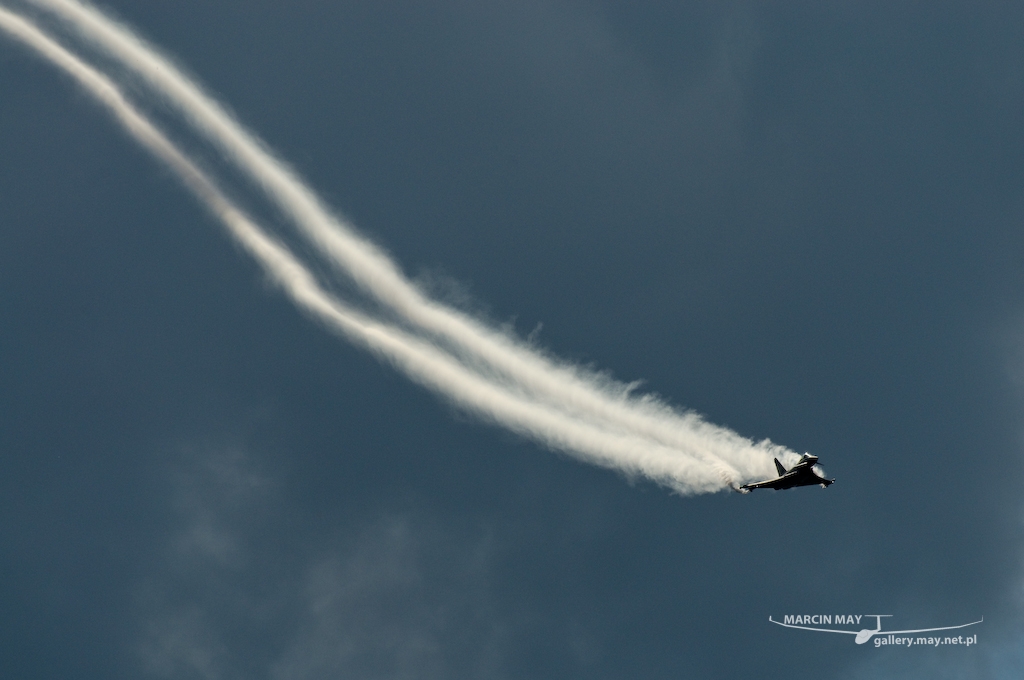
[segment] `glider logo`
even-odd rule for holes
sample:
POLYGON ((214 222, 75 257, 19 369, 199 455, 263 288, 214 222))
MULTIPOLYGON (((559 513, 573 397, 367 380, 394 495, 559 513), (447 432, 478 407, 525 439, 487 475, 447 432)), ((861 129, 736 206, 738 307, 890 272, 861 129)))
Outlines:
POLYGON ((920 629, 883 631, 881 619, 893 615, 785 615, 782 622, 769 617, 770 622, 783 627, 812 631, 855 635, 854 642, 859 645, 864 644, 873 638, 875 647, 886 645, 923 646, 958 645, 969 646, 977 644, 977 635, 969 636, 933 636, 901 637, 913 633, 926 633, 966 628, 983 622, 983 618, 977 621, 960 625, 920 629), (820 627, 826 625, 860 625, 861 618, 875 618, 876 628, 863 628, 859 630, 844 630, 820 627))

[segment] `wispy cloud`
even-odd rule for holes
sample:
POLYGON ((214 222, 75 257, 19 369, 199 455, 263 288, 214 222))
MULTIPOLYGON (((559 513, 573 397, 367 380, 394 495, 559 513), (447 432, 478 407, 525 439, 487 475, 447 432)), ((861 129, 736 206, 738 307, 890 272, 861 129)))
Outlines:
POLYGON ((490 578, 492 547, 486 530, 453 531, 427 517, 387 512, 354 525, 327 528, 314 534, 295 535, 287 526, 258 519, 288 513, 288 502, 272 479, 258 474, 258 462, 238 447, 192 447, 177 456, 165 490, 171 521, 143 578, 135 586, 136 639, 130 645, 145 675, 158 678, 198 677, 211 679, 262 678, 289 680, 329 677, 396 678, 503 677, 510 632, 491 603, 490 578), (208 549, 191 538, 212 531, 222 549, 208 549))

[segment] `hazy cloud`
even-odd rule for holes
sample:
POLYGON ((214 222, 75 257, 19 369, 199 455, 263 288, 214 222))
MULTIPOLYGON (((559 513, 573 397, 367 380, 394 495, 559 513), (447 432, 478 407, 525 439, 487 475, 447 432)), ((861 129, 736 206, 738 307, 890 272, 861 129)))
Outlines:
POLYGON ((258 471, 258 465, 238 448, 224 450, 194 447, 184 456, 167 492, 174 519, 161 545, 164 559, 154 558, 150 572, 136 585, 137 649, 143 670, 153 677, 244 678, 298 679, 337 676, 369 678, 501 677, 506 632, 491 603, 489 572, 492 555, 487 532, 452 532, 428 517, 389 513, 364 525, 327 528, 319 534, 294 535, 285 524, 275 524, 271 517, 288 514, 288 501, 273 490, 281 487, 258 471))

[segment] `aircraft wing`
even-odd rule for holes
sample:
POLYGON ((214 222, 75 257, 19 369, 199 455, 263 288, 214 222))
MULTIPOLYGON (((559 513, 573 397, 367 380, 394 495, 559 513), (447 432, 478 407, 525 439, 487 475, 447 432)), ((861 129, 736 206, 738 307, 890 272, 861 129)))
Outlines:
POLYGON ((892 631, 882 631, 878 634, 884 635, 885 634, 904 634, 936 631, 956 629, 967 627, 983 622, 983 617, 981 620, 956 626, 943 627, 923 629, 892 631))
POLYGON ((785 478, 781 477, 776 479, 761 481, 743 485, 741 488, 749 490, 760 488, 771 488, 777 490, 785 484, 785 478))
MULTIPOLYGON (((816 631, 850 634, 857 635, 858 631, 827 629, 815 627, 802 626, 793 624, 787 624, 773 620, 770 615, 769 621, 778 625, 785 627, 816 631)), ((915 631, 901 631, 904 632, 917 632, 915 631)), ((884 631, 887 633, 891 631, 884 631)))

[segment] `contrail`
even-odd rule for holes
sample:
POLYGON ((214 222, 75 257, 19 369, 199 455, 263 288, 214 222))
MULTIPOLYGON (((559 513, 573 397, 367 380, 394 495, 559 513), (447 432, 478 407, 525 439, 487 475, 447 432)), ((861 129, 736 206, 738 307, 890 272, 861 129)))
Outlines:
POLYGON ((133 71, 202 133, 258 185, 339 270, 405 321, 444 342, 473 366, 552 406, 608 426, 621 428, 707 461, 717 461, 737 470, 741 477, 754 477, 771 471, 770 459, 773 455, 793 464, 797 454, 767 441, 756 444, 727 429, 712 425, 693 413, 681 413, 649 396, 633 397, 630 386, 553 359, 503 333, 424 296, 381 250, 326 208, 313 191, 213 99, 159 51, 97 9, 76 0, 28 0, 56 15, 86 40, 133 71))
POLYGON ((270 277, 302 308, 340 334, 382 357, 419 383, 447 397, 458 406, 519 433, 593 463, 632 474, 641 474, 685 494, 719 490, 722 486, 721 471, 712 466, 630 434, 609 431, 571 418, 504 388, 473 371, 443 351, 386 323, 374 321, 329 295, 286 247, 272 239, 226 196, 215 183, 125 98, 113 82, 64 48, 28 20, 0 6, 0 28, 69 75, 113 115, 119 124, 138 142, 168 166, 225 226, 231 236, 258 261, 270 277))
MULTIPOLYGON (((650 397, 630 397, 629 386, 559 363, 463 314, 424 297, 380 250, 348 228, 322 206, 317 197, 218 105, 170 63, 128 31, 93 9, 69 0, 29 0, 56 13, 92 43, 130 67, 253 178, 258 182, 310 239, 365 290, 420 329, 443 341, 458 354, 456 358, 391 326, 372 321, 337 301, 317 286, 317 299, 355 323, 384 330, 386 336, 406 348, 415 346, 421 359, 427 355, 449 366, 477 388, 491 386, 490 401, 468 398, 452 385, 423 377, 421 369, 403 365, 394 353, 367 341, 367 334, 341 329, 344 334, 384 355, 418 381, 442 393, 465 408, 551 445, 607 466, 644 474, 686 493, 708 489, 695 478, 681 482, 682 466, 692 475, 697 469, 713 468, 719 479, 717 489, 742 478, 763 474, 772 455, 785 459, 796 454, 766 441, 756 444, 726 429, 707 423, 694 414, 677 412, 650 397), (530 431, 521 414, 510 419, 512 404, 534 408, 541 401, 548 405, 535 414, 549 425, 561 423, 562 434, 530 431), (626 449, 625 458, 604 458, 594 434, 605 438, 614 450, 626 449), (570 442, 564 436, 570 429, 576 433, 570 442), (566 413, 552 417, 552 408, 566 413)), ((197 168, 175 149, 176 162, 140 139, 182 176, 185 181, 223 220, 222 206, 194 186, 197 168)), ((341 322, 289 289, 289 293, 300 305, 336 326, 341 322)), ((63 50, 63 55, 77 61, 78 71, 103 80, 107 88, 119 92, 110 81, 63 50)), ((50 46, 47 57, 54 61, 54 43, 33 28, 50 46)), ((139 122, 125 123, 123 112, 119 117, 129 130, 139 122)), ((118 92, 121 104, 130 107, 118 92)))

